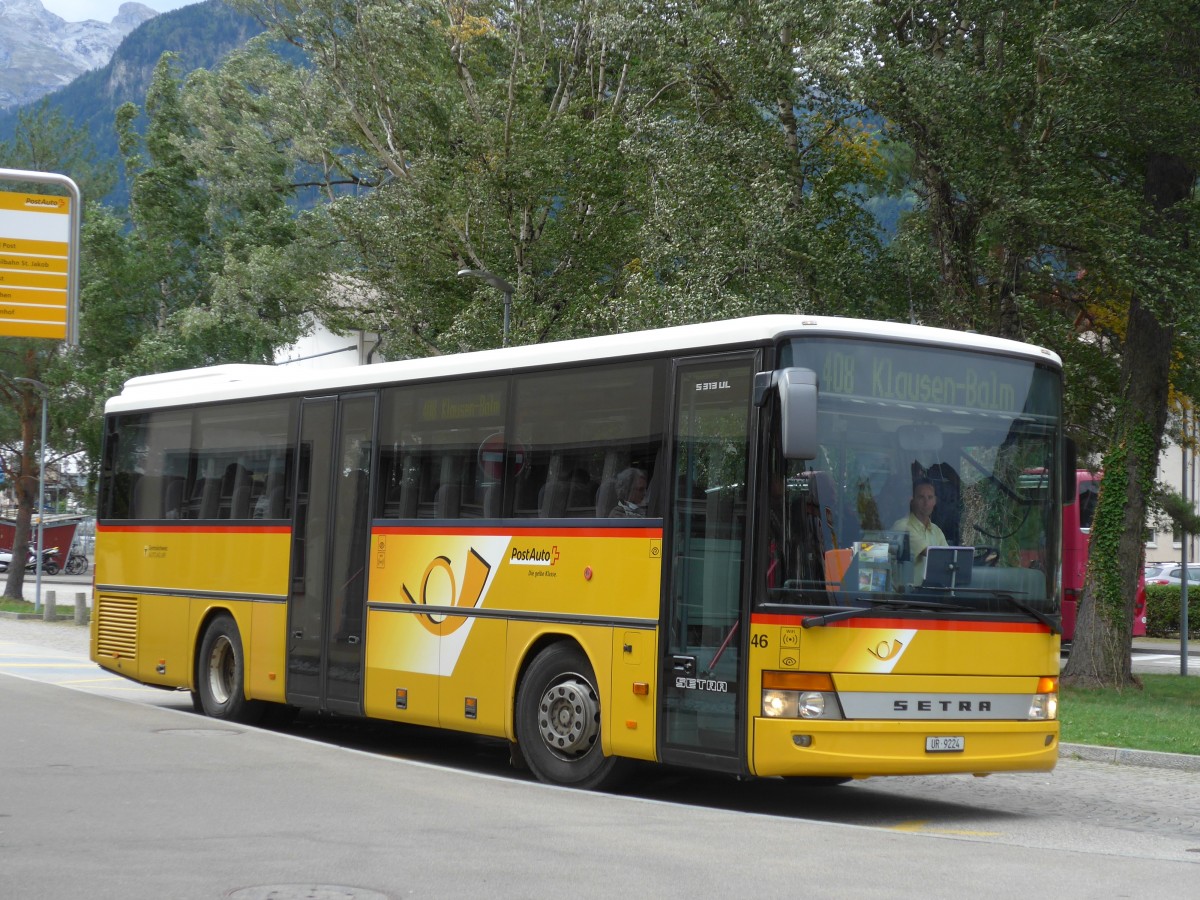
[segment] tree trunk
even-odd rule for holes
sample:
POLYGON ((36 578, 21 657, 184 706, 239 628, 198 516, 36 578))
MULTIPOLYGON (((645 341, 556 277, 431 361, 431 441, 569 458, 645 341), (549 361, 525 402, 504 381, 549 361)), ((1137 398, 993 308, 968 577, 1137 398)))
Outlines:
MULTIPOLYGON (((1080 603, 1074 643, 1063 677, 1068 683, 1120 687, 1138 684, 1131 670, 1131 638, 1136 587, 1143 556, 1147 500, 1153 489, 1167 416, 1174 331, 1170 306, 1162 301, 1154 308, 1137 294, 1131 300, 1122 359, 1122 410, 1112 450, 1107 456, 1090 541, 1088 571, 1080 603)), ((1166 240, 1163 215, 1172 216, 1172 207, 1191 196, 1197 172, 1178 157, 1154 154, 1147 159, 1144 195, 1150 214, 1145 233, 1166 240)), ((1189 239, 1185 230, 1179 239, 1185 249, 1189 239)))
POLYGON ((1138 572, 1142 564, 1147 498, 1153 488, 1166 418, 1169 383, 1169 350, 1173 341, 1173 327, 1163 325, 1136 297, 1131 304, 1123 358, 1123 409, 1113 450, 1105 458, 1101 487, 1089 543, 1089 561, 1070 658, 1063 674, 1064 680, 1076 684, 1121 687, 1139 684, 1131 670, 1131 637, 1138 572))

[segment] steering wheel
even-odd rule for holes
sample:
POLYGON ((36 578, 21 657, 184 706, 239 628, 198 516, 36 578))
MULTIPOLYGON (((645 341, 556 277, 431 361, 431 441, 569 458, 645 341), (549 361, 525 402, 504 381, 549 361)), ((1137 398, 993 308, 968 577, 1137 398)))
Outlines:
POLYGON ((999 552, 998 548, 983 546, 974 546, 973 560, 974 566, 986 566, 993 567, 999 564, 999 552))

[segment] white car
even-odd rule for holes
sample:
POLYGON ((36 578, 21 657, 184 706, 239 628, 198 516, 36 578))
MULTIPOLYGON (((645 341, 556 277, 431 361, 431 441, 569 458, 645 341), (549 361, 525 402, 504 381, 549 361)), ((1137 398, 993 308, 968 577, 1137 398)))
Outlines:
MULTIPOLYGON (((1172 584, 1177 585, 1181 584, 1182 566, 1178 563, 1147 564, 1144 571, 1146 584, 1172 584)), ((1189 585, 1200 584, 1200 564, 1188 564, 1188 579, 1189 585)))

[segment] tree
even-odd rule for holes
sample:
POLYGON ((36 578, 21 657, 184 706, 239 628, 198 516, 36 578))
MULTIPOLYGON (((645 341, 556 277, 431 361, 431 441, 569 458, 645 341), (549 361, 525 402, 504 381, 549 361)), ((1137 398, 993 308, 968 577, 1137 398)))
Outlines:
POLYGON ((770 7, 718 2, 694 10, 663 2, 419 3, 236 0, 311 63, 297 109, 282 131, 305 134, 304 162, 327 179, 330 221, 343 240, 340 271, 366 285, 377 299, 369 315, 387 335, 389 353, 408 355, 498 345, 501 319, 495 291, 479 281, 454 277, 461 267, 488 270, 515 284, 513 338, 521 342, 769 310, 813 308, 866 295, 874 236, 854 189, 872 177, 873 149, 866 131, 846 107, 824 102, 796 72, 788 16, 770 7))

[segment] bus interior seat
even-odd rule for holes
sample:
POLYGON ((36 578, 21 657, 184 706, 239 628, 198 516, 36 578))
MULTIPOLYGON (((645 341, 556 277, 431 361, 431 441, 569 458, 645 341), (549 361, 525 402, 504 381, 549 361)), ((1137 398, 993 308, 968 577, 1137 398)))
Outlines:
POLYGON ((614 479, 607 479, 601 483, 597 491, 595 507, 595 515, 599 518, 608 517, 617 504, 617 495, 614 479))
POLYGON ((589 478, 586 472, 581 470, 574 473, 568 487, 565 514, 570 517, 590 517, 595 507, 595 500, 598 488, 596 484, 589 478))
POLYGON ((646 513, 648 517, 658 518, 662 517, 662 510, 663 500, 659 486, 658 470, 652 463, 645 496, 646 500, 646 513))
POLYGON ((560 481, 548 483, 543 487, 539 504, 539 513, 541 518, 562 518, 565 514, 570 488, 569 483, 560 481))
POLYGON ((132 494, 132 501, 133 509, 131 517, 137 519, 156 519, 161 517, 162 513, 161 503, 162 499, 162 478, 158 476, 144 475, 136 481, 132 494))
POLYGON ((204 479, 200 498, 199 513, 198 517, 202 519, 215 519, 219 515, 221 495, 222 479, 218 477, 204 479))
POLYGON ((399 488, 399 505, 396 511, 396 517, 406 519, 416 518, 420 493, 421 475, 421 462, 415 454, 405 454, 402 463, 403 468, 399 488))
POLYGON ((502 511, 503 490, 501 484, 491 484, 484 488, 483 505, 483 517, 489 519, 500 518, 502 511))
POLYGON ((181 518, 184 483, 184 478, 176 476, 169 479, 165 492, 165 500, 164 517, 169 518, 181 518))
POLYGON ((435 495, 435 517, 439 519, 456 519, 460 517, 461 497, 461 487, 456 483, 446 483, 439 487, 435 495))
POLYGON ((941 529, 950 545, 957 545, 960 541, 962 509, 961 484, 958 473, 948 463, 939 463, 929 467, 925 474, 934 486, 937 501, 931 517, 933 521, 941 529))
POLYGON ((234 488, 230 504, 230 519, 244 519, 250 516, 252 481, 243 481, 234 488))

